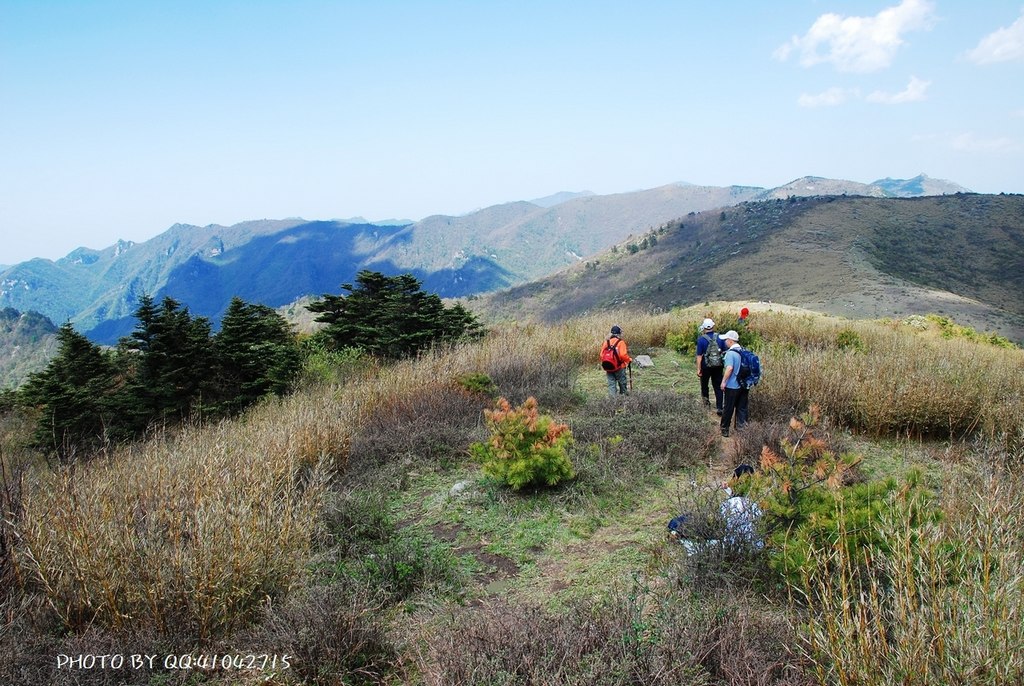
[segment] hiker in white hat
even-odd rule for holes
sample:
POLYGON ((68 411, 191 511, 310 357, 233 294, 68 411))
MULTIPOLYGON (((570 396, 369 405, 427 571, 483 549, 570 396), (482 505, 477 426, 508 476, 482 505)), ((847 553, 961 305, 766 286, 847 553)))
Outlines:
POLYGON ((739 339, 739 334, 734 330, 730 330, 721 336, 725 343, 727 349, 725 355, 723 377, 720 387, 724 393, 723 411, 720 425, 722 437, 728 437, 734 414, 736 430, 740 428, 747 422, 748 414, 749 389, 740 385, 738 378, 741 363, 739 339))

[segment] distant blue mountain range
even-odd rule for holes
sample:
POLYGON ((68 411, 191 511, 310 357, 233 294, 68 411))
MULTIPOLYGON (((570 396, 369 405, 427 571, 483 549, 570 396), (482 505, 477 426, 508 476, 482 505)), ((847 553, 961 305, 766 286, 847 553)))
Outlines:
POLYGON ((58 324, 68 320, 98 343, 114 343, 134 327, 134 314, 140 295, 171 296, 188 307, 192 313, 218 321, 233 296, 278 308, 305 296, 340 292, 341 284, 353 281, 358 270, 371 269, 388 274, 411 272, 431 291, 446 297, 470 296, 532 281, 688 213, 731 206, 744 201, 795 194, 813 194, 815 188, 827 186, 827 193, 894 195, 962 190, 959 186, 922 177, 905 181, 887 179, 870 186, 853 182, 799 179, 778 189, 731 186, 715 187, 679 184, 622 194, 560 193, 533 201, 505 203, 457 217, 438 215, 413 223, 397 220, 369 223, 362 219, 319 221, 298 219, 248 221, 229 227, 176 225, 145 243, 122 241, 101 250, 79 248, 57 261, 36 259, 0 269, 0 306, 41 313, 58 324))

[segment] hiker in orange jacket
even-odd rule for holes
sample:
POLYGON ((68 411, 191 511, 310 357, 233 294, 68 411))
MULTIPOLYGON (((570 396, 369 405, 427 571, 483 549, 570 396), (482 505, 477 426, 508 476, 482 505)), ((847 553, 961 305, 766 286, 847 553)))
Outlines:
POLYGON ((616 325, 611 327, 610 333, 602 347, 602 367, 606 372, 609 394, 612 398, 618 394, 628 394, 628 384, 627 369, 631 361, 626 342, 621 336, 621 328, 616 325))

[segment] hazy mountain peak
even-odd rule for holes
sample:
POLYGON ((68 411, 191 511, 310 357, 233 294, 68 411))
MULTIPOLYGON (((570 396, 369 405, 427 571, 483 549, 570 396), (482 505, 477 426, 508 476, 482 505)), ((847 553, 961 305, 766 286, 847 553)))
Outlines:
POLYGON ((881 188, 889 195, 897 197, 910 197, 953 194, 957 193, 970 192, 968 189, 954 182, 946 180, 933 178, 922 172, 918 175, 910 179, 896 179, 888 177, 873 182, 872 185, 881 188))
POLYGON ((888 194, 879 187, 853 181, 815 176, 805 176, 793 180, 782 186, 765 191, 759 199, 785 199, 791 197, 826 196, 852 195, 878 197, 883 197, 888 194))
POLYGON ((358 215, 353 217, 332 220, 340 223, 349 224, 384 226, 405 226, 416 222, 410 219, 398 219, 392 218, 372 221, 358 215))
POLYGON ((580 197, 586 197, 595 195, 592 191, 584 190, 585 191, 575 192, 563 191, 541 198, 528 201, 532 204, 545 208, 549 208, 580 197))

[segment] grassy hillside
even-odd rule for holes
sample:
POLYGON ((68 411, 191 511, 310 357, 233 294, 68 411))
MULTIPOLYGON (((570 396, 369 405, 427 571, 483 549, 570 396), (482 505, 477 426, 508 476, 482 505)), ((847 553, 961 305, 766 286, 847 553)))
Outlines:
MULTIPOLYGON (((1024 455, 1024 353, 969 339, 938 321, 857 321, 756 305, 740 337, 761 353, 766 375, 752 395, 752 423, 725 442, 718 436, 717 417, 700 406, 691 356, 679 351, 705 315, 736 327, 732 302, 650 315, 628 307, 576 319, 495 328, 486 339, 387 367, 351 357, 327 379, 231 422, 170 431, 64 472, 29 471, 0 490, 5 517, 0 532, 0 683, 308 684, 760 684, 1019 683, 1024 676, 1024 582, 1022 570, 1024 499, 1019 467, 1024 455), (513 490, 484 475, 469 446, 494 437, 483 413, 500 395, 515 405, 535 396, 541 413, 571 429, 574 477, 556 486, 513 490), (665 534, 668 519, 684 511, 716 530, 723 478, 741 461, 758 467, 754 480, 736 483, 765 508, 764 544, 705 544, 692 555, 665 534), (634 370, 632 395, 609 400, 597 361, 599 345, 612 321, 621 325, 634 355, 647 353, 655 366, 634 370), (59 669, 54 655, 159 654, 155 667, 59 669), (165 667, 164 655, 268 655, 238 667, 165 667), (900 370, 880 384, 877 369, 900 370)), ((17 417, 6 417, 3 451, 6 475, 32 459, 18 451, 17 417)))
POLYGON ((752 203, 685 216, 554 276, 481 299, 478 309, 489 316, 550 321, 623 303, 650 312, 717 299, 782 302, 849 317, 903 317, 915 314, 941 313, 981 330, 996 331, 1017 341, 1024 341, 1024 269, 1024 196, 955 195, 912 199, 849 197, 806 198, 752 203))

